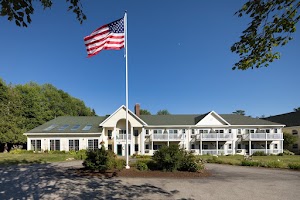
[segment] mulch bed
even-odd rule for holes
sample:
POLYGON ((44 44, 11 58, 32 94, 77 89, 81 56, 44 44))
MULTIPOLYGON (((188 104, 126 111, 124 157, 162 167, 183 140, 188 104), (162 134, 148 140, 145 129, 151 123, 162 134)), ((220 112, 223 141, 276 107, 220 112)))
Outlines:
POLYGON ((73 172, 70 173, 76 173, 76 175, 83 176, 93 176, 105 178, 120 177, 136 178, 134 177, 142 178, 181 178, 186 179, 195 178, 208 177, 212 175, 208 170, 202 170, 198 172, 185 172, 181 171, 171 172, 157 171, 159 170, 149 171, 151 170, 145 171, 140 171, 133 167, 129 168, 131 169, 124 169, 120 171, 112 171, 100 172, 87 170, 83 168, 79 169, 69 169, 73 172))

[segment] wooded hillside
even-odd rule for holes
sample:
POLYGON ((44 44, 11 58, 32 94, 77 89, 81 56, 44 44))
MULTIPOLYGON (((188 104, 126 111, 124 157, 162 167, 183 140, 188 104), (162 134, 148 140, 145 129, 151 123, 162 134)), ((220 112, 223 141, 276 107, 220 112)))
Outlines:
POLYGON ((15 144, 20 143, 26 143, 26 138, 23 133, 36 127, 58 116, 91 116, 95 115, 95 111, 85 106, 84 102, 71 96, 67 93, 57 88, 50 84, 39 85, 33 82, 23 85, 15 85, 7 84, 0 78, 0 144, 7 143, 15 144))

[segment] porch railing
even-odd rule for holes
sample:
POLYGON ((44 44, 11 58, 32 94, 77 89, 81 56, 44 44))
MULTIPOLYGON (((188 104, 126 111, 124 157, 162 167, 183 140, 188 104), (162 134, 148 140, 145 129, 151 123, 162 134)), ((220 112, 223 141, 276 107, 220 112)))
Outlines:
MULTIPOLYGON (((118 134, 116 137, 117 140, 126 140, 126 134, 118 134)), ((128 140, 131 140, 131 135, 128 135, 128 140)))
POLYGON ((256 152, 264 152, 266 154, 277 154, 282 152, 282 150, 280 149, 251 149, 251 154, 250 152, 251 155, 256 152))
POLYGON ((205 134, 198 134, 196 137, 197 140, 207 141, 216 140, 232 140, 233 138, 232 134, 230 133, 209 133, 205 134))
POLYGON ((249 138, 252 140, 267 140, 265 139, 270 140, 283 139, 283 134, 281 133, 249 133, 251 134, 244 135, 243 139, 245 140, 249 140, 249 138))
POLYGON ((163 140, 167 141, 168 139, 171 140, 181 140, 183 138, 182 134, 168 134, 170 135, 166 134, 153 134, 152 137, 153 135, 153 140, 163 140))

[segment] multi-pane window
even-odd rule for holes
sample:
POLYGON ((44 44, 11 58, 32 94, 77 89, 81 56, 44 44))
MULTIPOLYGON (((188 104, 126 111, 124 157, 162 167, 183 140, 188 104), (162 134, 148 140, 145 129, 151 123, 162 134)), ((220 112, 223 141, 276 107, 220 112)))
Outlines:
POLYGON ((266 129, 266 133, 270 133, 270 129, 266 129))
POLYGON ((232 133, 232 130, 230 129, 229 128, 228 133, 232 133))
POLYGON ((69 151, 74 150, 75 151, 79 151, 79 140, 69 140, 69 151))
POLYGON ((163 133, 161 129, 156 129, 152 131, 154 132, 152 133, 157 134, 162 134, 163 133))
POLYGON ((138 130, 134 130, 134 136, 138 136, 139 132, 138 134, 138 130))
POLYGON ((108 130, 108 137, 112 137, 112 130, 108 130))
POLYGON ((60 151, 60 140, 50 140, 50 151, 54 151, 55 150, 60 151))
POLYGON ((153 146, 153 150, 157 150, 161 148, 162 146, 163 145, 158 145, 154 144, 153 146))
POLYGON ((215 131, 215 133, 224 133, 224 130, 222 129, 217 129, 213 131, 215 131))
POLYGON ((246 130, 248 134, 251 133, 255 133, 255 130, 253 129, 248 129, 246 130))
POLYGON ((278 144, 274 144, 274 149, 278 149, 278 144))
POLYGON ((135 144, 135 151, 138 151, 139 148, 137 147, 139 147, 138 144, 135 144))
POLYGON ((36 151, 41 151, 41 140, 31 140, 31 150, 36 151))
POLYGON ((178 132, 178 130, 176 130, 170 129, 169 132, 169 134, 177 134, 178 132))
POLYGON ((149 150, 149 144, 146 144, 145 147, 145 149, 149 150))
POLYGON ((191 149, 195 149, 195 144, 193 142, 191 145, 191 149))
POLYGON ((71 131, 73 131, 77 130, 80 126, 79 124, 75 125, 71 128, 71 131))
POLYGON ((184 129, 182 129, 182 133, 185 133, 187 131, 184 129))
POLYGON ((44 131, 48 131, 53 129, 57 127, 58 125, 53 124, 48 127, 44 129, 44 131))
POLYGON ((228 147, 228 149, 232 149, 232 144, 229 144, 228 147))
POLYGON ((274 133, 278 133, 278 130, 276 129, 274 129, 274 133))
POLYGON ((238 129, 238 134, 241 134, 241 129, 238 129))
POLYGON ((146 130, 146 135, 149 135, 149 130, 146 130))
POLYGON ((200 133, 208 133, 208 130, 204 129, 200 129, 199 132, 200 133))
POLYGON ((193 128, 192 130, 192 134, 195 134, 195 130, 193 128))
POLYGON ((88 142, 88 148, 89 150, 93 150, 98 149, 98 139, 89 139, 88 142))
POLYGON ((238 144, 238 145, 237 149, 241 149, 241 144, 238 144))
POLYGON ((63 131, 64 130, 68 127, 70 126, 67 124, 64 125, 58 128, 59 131, 63 131))

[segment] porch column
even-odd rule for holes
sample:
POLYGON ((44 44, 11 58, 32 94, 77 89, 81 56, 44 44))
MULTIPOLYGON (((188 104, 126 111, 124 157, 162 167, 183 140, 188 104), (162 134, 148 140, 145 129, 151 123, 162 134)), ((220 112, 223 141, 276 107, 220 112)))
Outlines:
POLYGON ((232 140, 232 155, 234 155, 236 153, 235 148, 235 142, 236 141, 232 140))
POLYGON ((281 149, 280 153, 283 153, 283 140, 281 140, 281 149))
POLYGON ((114 148, 113 146, 113 151, 116 155, 117 153, 117 144, 116 140, 117 134, 116 126, 115 126, 112 132, 113 140, 113 144, 114 148))
POLYGON ((216 146, 217 154, 218 156, 218 141, 216 141, 216 146))
POLYGON ((144 155, 145 153, 145 129, 143 126, 142 131, 140 141, 141 154, 144 155))
POLYGON ((204 155, 202 153, 202 140, 200 140, 200 146, 199 147, 200 151, 200 155, 204 155))
POLYGON ((249 155, 253 155, 251 153, 251 140, 249 140, 249 155))
POLYGON ((168 135, 167 139, 168 143, 167 141, 168 148, 169 146, 169 130, 167 133, 168 135))
POLYGON ((133 153, 134 151, 135 153, 134 148, 135 144, 134 141, 133 130, 133 126, 131 126, 130 133, 130 137, 131 139, 129 145, 130 143, 130 155, 129 155, 130 157, 133 153))
POLYGON ((267 155, 267 139, 265 142, 265 152, 267 155))

